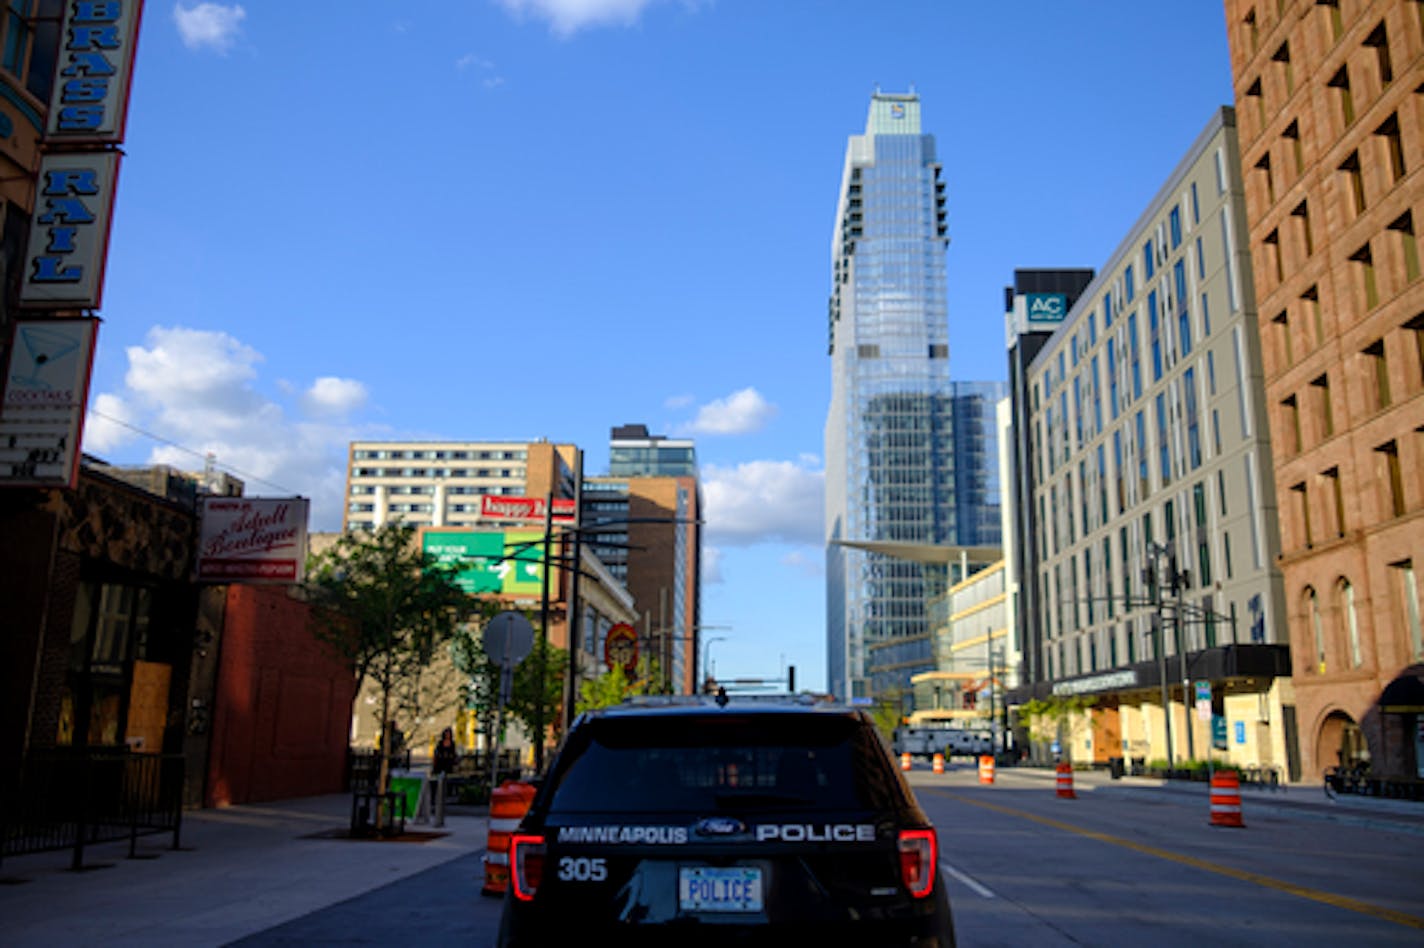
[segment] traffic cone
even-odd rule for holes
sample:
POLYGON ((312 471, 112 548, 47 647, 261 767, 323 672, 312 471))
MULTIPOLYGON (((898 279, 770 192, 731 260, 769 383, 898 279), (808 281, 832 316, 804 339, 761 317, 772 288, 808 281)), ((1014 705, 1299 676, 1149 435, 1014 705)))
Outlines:
POLYGON ((908 751, 901 754, 900 764, 901 770, 907 772, 912 769, 912 756, 908 751))
POLYGON ((532 803, 536 790, 532 784, 506 780, 492 792, 488 822, 487 851, 484 859, 485 879, 481 894, 496 896, 505 894, 509 879, 509 848, 510 838, 532 803))
POLYGON ((1214 773, 1211 780, 1210 799, 1210 826, 1244 827, 1238 774, 1234 771, 1225 770, 1214 773))
POLYGON ((987 785, 992 785, 995 781, 995 762, 993 757, 989 755, 981 755, 978 760, 978 769, 979 783, 987 785))
POLYGON ((1059 762, 1056 766, 1056 796, 1060 798, 1076 799, 1073 783, 1073 775, 1071 763, 1067 762, 1059 762))
POLYGON ((934 753, 932 761, 932 769, 934 774, 943 774, 945 770, 944 754, 940 753, 934 753))

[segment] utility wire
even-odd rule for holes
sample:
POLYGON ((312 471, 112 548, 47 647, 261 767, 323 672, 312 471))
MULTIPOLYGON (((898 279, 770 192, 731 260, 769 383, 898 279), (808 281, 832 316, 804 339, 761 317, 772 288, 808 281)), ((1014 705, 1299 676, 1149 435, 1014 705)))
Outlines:
MULTIPOLYGON (((209 455, 142 429, 122 420, 91 408, 88 413, 118 425, 153 440, 178 449, 201 459, 207 464, 210 459, 209 455)), ((261 477, 244 471, 225 463, 220 464, 214 459, 211 463, 216 467, 246 479, 267 485, 285 493, 299 495, 299 492, 261 477)))

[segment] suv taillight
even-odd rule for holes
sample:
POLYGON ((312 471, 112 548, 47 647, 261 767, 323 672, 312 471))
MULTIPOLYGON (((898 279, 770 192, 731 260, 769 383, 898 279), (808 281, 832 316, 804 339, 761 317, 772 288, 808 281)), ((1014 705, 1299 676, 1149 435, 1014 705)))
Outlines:
POLYGON ((515 835, 511 837, 510 848, 511 881, 515 898, 522 901, 532 901, 541 881, 546 848, 544 835, 515 835))
POLYGON ((903 882, 914 898, 924 898, 932 892, 936 872, 937 850, 937 838, 934 829, 904 830, 899 832, 898 843, 900 863, 903 882))

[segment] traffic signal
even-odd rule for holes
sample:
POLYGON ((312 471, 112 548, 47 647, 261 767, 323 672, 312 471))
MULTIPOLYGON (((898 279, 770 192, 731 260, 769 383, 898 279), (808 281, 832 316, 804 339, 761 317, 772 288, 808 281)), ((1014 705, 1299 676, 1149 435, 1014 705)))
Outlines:
POLYGON ((795 679, 796 675, 796 670, 794 665, 789 665, 787 681, 788 691, 793 694, 796 692, 796 683, 795 679))

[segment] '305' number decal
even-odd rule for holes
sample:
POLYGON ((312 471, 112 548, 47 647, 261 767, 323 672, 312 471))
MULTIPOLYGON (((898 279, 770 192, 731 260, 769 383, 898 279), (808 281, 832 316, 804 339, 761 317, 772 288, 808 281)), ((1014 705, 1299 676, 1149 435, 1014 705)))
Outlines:
POLYGON ((597 882, 607 880, 606 862, 605 858, 564 857, 559 860, 558 877, 561 881, 597 882))

